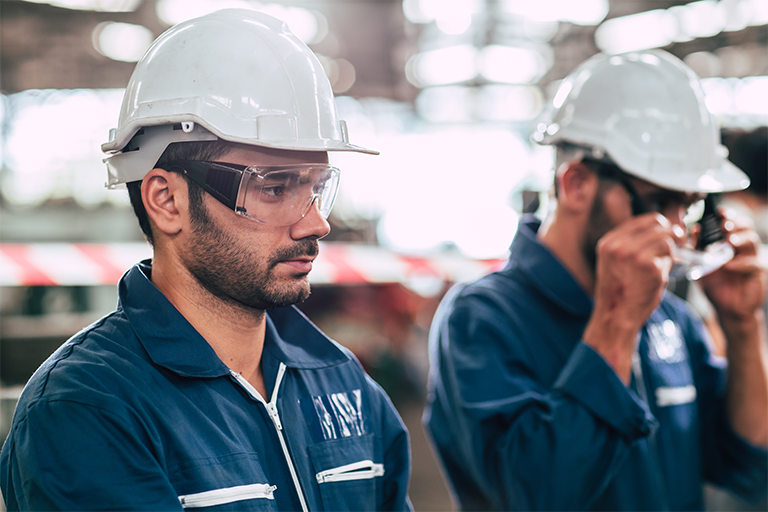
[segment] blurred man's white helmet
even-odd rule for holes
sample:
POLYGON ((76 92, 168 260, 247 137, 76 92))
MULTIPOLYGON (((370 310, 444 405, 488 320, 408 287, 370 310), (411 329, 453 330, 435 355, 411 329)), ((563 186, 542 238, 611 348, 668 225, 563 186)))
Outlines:
POLYGON ((106 158, 109 187, 142 179, 172 142, 222 139, 227 141, 279 149, 313 151, 353 151, 376 154, 377 152, 350 144, 345 123, 339 120, 330 83, 318 59, 306 45, 290 32, 286 24, 266 14, 252 10, 226 9, 178 24, 165 32, 154 42, 138 63, 127 86, 117 128, 110 131, 110 140, 102 145, 102 150, 111 155, 106 158))
POLYGON ((713 117, 705 105, 704 94, 697 76, 687 65, 667 52, 652 50, 612 56, 599 54, 585 61, 563 80, 554 98, 552 123, 536 132, 533 139, 540 143, 560 146, 568 144, 588 149, 596 159, 606 157, 626 172, 663 188, 688 192, 720 192, 744 189, 750 184, 747 176, 727 160, 727 150, 720 144, 720 132, 713 117))

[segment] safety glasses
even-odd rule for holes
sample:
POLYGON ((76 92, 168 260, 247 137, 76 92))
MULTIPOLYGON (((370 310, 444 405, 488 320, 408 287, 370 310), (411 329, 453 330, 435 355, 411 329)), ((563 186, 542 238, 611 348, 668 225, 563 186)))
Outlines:
POLYGON ((177 160, 159 166, 169 171, 181 171, 220 202, 240 215, 270 226, 289 226, 301 220, 315 203, 324 220, 330 213, 338 191, 340 170, 326 164, 305 164, 274 166, 249 166, 220 162, 177 160))
MULTIPOLYGON (((709 194, 688 206, 684 220, 689 232, 698 224, 696 249, 689 247, 677 247, 676 252, 676 264, 671 277, 684 275, 691 280, 696 280, 718 269, 734 257, 733 247, 725 240, 726 236, 721 227, 722 219, 717 212, 716 195, 709 194)), ((635 216, 654 211, 662 213, 668 205, 673 203, 682 204, 678 194, 674 192, 664 191, 647 201, 640 196, 627 174, 614 164, 601 161, 588 160, 599 178, 618 182, 626 191, 630 199, 633 216, 635 216)))

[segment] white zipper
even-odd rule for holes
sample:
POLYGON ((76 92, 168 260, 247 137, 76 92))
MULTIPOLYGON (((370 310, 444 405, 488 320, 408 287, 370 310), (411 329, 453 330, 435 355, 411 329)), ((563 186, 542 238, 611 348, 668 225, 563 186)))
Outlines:
POLYGON ((271 399, 268 404, 257 390, 243 377, 236 372, 230 370, 231 375, 246 389, 253 398, 262 403, 265 407, 276 428, 279 440, 296 490, 303 512, 309 512, 301 486, 283 434, 283 427, 277 410, 276 403, 279 388, 286 369, 286 364, 280 363, 276 380, 271 399))
POLYGON ((251 499, 274 499, 273 493, 277 486, 266 484, 250 484, 233 487, 218 489, 180 496, 178 498, 183 508, 196 508, 213 506, 251 499))
POLYGON ((364 460, 335 468, 322 471, 316 474, 318 484, 329 482, 335 482, 355 480, 370 479, 377 477, 383 476, 385 471, 383 464, 378 464, 368 460, 364 460))

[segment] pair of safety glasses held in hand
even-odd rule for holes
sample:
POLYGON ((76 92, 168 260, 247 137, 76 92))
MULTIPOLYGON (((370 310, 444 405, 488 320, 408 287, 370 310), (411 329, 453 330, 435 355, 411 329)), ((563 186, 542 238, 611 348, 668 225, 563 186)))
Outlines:
MULTIPOLYGON (((721 226, 722 218, 717 209, 716 197, 711 193, 688 206, 684 221, 690 233, 698 225, 698 233, 695 247, 685 246, 676 248, 675 261, 670 277, 679 278, 684 276, 690 280, 697 280, 721 267, 733 258, 735 253, 731 244, 726 241, 726 235, 721 226)), ((616 181, 621 184, 629 196, 633 215, 636 216, 653 211, 662 212, 664 204, 648 204, 639 194, 627 175, 616 166, 608 163, 595 161, 598 174, 601 178, 616 181)))
POLYGON ((235 212, 254 221, 271 226, 290 226, 301 220, 315 204, 324 219, 328 218, 338 192, 340 171, 336 168, 326 164, 303 164, 276 166, 249 166, 219 162, 177 160, 158 166, 169 171, 180 171, 220 202, 235 212))

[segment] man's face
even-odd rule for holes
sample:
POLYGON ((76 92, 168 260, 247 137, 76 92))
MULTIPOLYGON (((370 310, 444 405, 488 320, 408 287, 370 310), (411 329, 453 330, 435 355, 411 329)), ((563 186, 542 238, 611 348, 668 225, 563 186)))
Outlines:
MULTIPOLYGON (((330 226, 313 205, 304 217, 290 226, 270 226, 242 216, 229 209, 207 193, 203 193, 202 211, 195 213, 190 220, 191 231, 184 263, 204 288, 222 300, 255 309, 266 309, 285 306, 303 301, 310 295, 310 287, 307 278, 319 250, 318 240, 330 233, 330 226)), ((217 161, 245 165, 271 166, 293 164, 326 164, 328 160, 326 152, 304 152, 266 149, 235 144, 235 149, 217 161)))
MULTIPOLYGON (((594 271, 596 267, 596 246, 601 237, 618 225, 633 217, 630 194, 619 182, 611 179, 601 179, 592 208, 586 233, 582 247, 583 254, 594 271)), ((687 231, 685 221, 686 215, 692 204, 701 199, 702 195, 679 192, 661 188, 642 180, 630 176, 628 179, 640 198, 650 211, 654 211, 663 214, 671 224, 680 227, 683 232, 687 231)))

